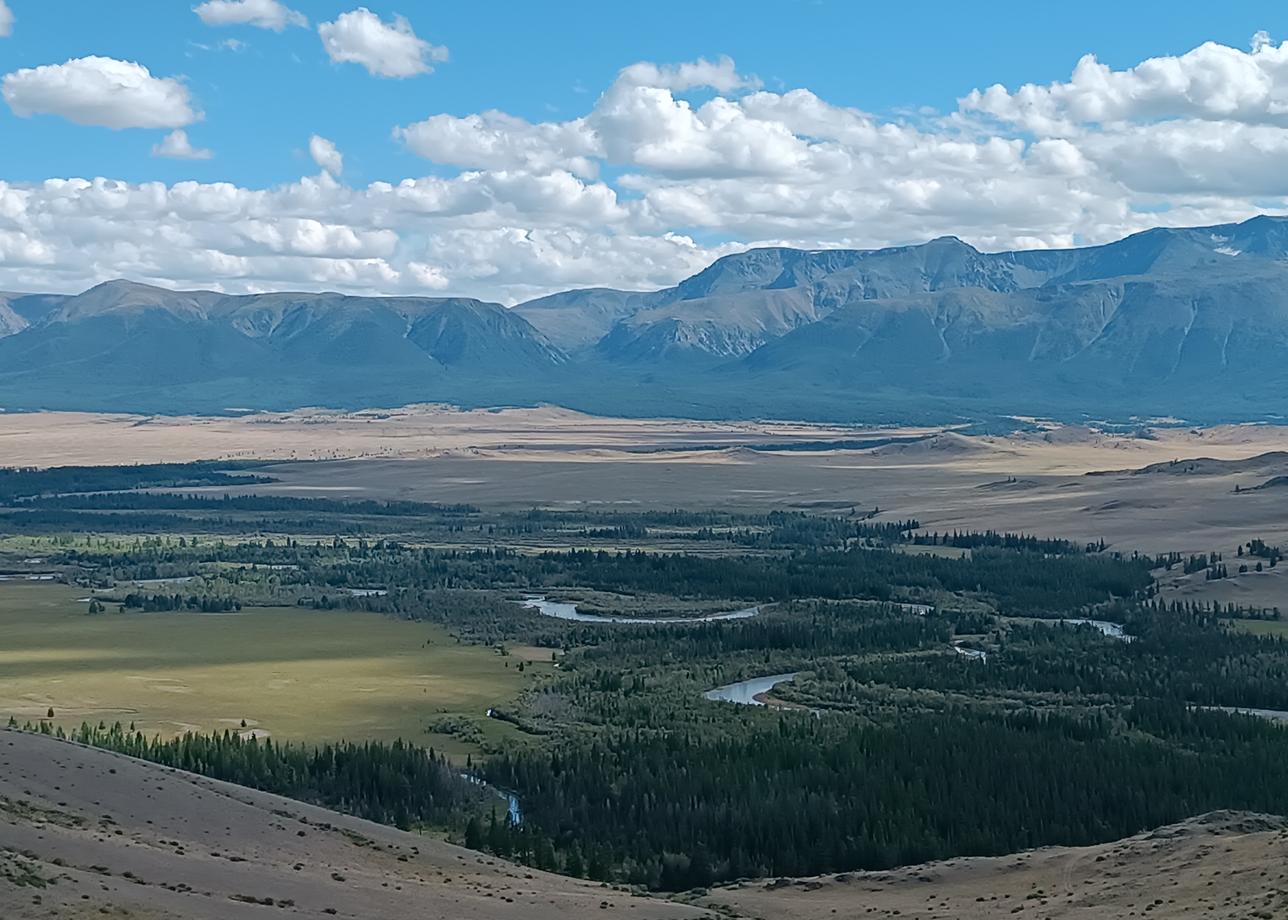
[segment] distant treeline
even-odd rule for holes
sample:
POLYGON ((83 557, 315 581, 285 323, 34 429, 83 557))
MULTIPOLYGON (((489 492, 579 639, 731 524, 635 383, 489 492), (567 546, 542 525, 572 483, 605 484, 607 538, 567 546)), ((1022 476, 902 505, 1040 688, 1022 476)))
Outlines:
MULTIPOLYGON (((974 595, 1003 615, 1063 616, 1116 599, 1147 597, 1154 588, 1149 559, 1078 553, 1050 555, 1039 552, 983 547, 960 559, 855 546, 848 549, 803 550, 787 553, 702 556, 638 551, 578 550, 525 555, 506 548, 444 549, 408 546, 395 540, 333 539, 318 544, 272 539, 231 543, 207 539, 198 547, 179 541, 141 542, 130 548, 66 547, 50 558, 58 564, 107 570, 118 581, 198 572, 203 564, 235 562, 245 566, 274 567, 277 580, 300 588, 297 597, 335 597, 350 588, 386 587, 387 595, 344 598, 343 605, 414 618, 439 619, 428 606, 436 591, 542 591, 560 587, 746 602, 776 602, 809 598, 889 601, 947 593, 974 595)), ((224 572, 227 579, 245 580, 260 577, 243 572, 224 572)), ((244 603, 249 594, 237 591, 244 603)))
POLYGON ((208 613, 217 612, 229 612, 241 610, 243 605, 237 598, 205 595, 157 594, 129 593, 121 600, 121 606, 127 609, 137 609, 146 612, 180 611, 184 610, 208 613))
POLYGON ((1146 560, 1080 554, 1049 556, 1040 553, 982 548, 965 559, 854 548, 847 551, 805 551, 786 557, 741 556, 719 558, 638 552, 614 553, 587 551, 542 555, 540 561, 572 583, 607 590, 640 590, 694 597, 742 598, 769 601, 811 597, 893 599, 897 589, 941 590, 951 592, 978 592, 990 596, 1000 613, 1041 615, 1144 594, 1154 583, 1146 560))
POLYGON ((913 534, 909 541, 915 545, 938 545, 962 548, 996 547, 1052 554, 1083 552, 1101 552, 1106 548, 1103 541, 1084 545, 1061 539, 1040 537, 1019 533, 1002 533, 992 530, 982 531, 964 531, 921 533, 913 534))
POLYGON ((830 689, 838 700, 855 696, 861 687, 876 684, 909 691, 927 688, 979 697, 1022 694, 1103 703, 1158 699, 1199 706, 1229 706, 1288 710, 1288 640, 1227 629, 1217 615, 1182 604, 1146 603, 1137 608, 1103 613, 1124 621, 1134 641, 1109 640, 1090 626, 1012 623, 1002 646, 989 654, 987 667, 967 667, 954 656, 873 657, 844 663, 845 680, 830 689))
POLYGON ((788 653, 807 658, 824 655, 853 654, 875 651, 905 651, 946 645, 951 633, 947 620, 936 617, 913 616, 898 606, 850 603, 799 602, 768 609, 756 618, 678 625, 636 626, 625 632, 618 631, 600 648, 587 648, 577 661, 580 668, 630 661, 666 660, 670 662, 721 661, 742 652, 788 653))
POLYGON ((468 515, 480 513, 474 505, 405 501, 349 500, 326 498, 312 498, 258 494, 214 496, 171 492, 123 493, 118 492, 83 495, 57 495, 37 497, 24 502, 22 506, 47 509, 114 510, 136 511, 163 510, 210 512, 296 512, 315 515, 330 514, 391 517, 425 515, 468 515))
MULTIPOLYGON (((1288 735, 1282 728, 1224 714, 1190 711, 1181 705, 1150 701, 1126 712, 1127 733, 1116 733, 1108 716, 1025 713, 989 717, 957 712, 910 716, 893 725, 789 713, 762 729, 730 733, 684 728, 669 733, 610 728, 593 737, 572 737, 555 746, 514 748, 488 761, 484 774, 501 787, 517 791, 523 800, 525 834, 543 833, 554 844, 556 863, 599 866, 600 876, 673 891, 744 877, 809 875, 855 869, 878 869, 962 855, 1003 854, 1047 844, 1083 845, 1115 839, 1218 807, 1280 812, 1288 798, 1288 735)), ((488 845, 505 856, 508 842, 495 832, 488 845)))
POLYGON ((91 726, 85 723, 70 736, 72 740, 237 784, 325 806, 354 815, 406 829, 415 824, 462 828, 466 814, 479 809, 483 792, 460 777, 440 754, 404 741, 326 744, 316 747, 245 737, 237 733, 187 734, 169 741, 128 730, 120 724, 91 726))
POLYGON ((46 468, 0 468, 0 503, 8 503, 45 495, 158 488, 176 488, 198 486, 227 486, 270 482, 270 477, 228 471, 249 468, 251 464, 240 462, 199 461, 191 463, 106 466, 73 466, 46 468))

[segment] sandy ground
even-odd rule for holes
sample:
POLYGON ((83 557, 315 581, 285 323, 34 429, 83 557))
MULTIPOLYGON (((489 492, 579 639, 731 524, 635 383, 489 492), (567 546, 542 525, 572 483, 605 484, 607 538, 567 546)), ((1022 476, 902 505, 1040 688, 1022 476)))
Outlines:
POLYGON ((1104 539, 1119 550, 1225 552, 1253 537, 1288 543, 1288 516, 1282 512, 1288 488, 1243 492, 1288 469, 1288 458, 1251 466, 1202 465, 1193 473, 1085 475, 1097 471, 1128 471, 1190 457, 1237 461, 1288 449, 1288 426, 1232 425, 1207 429, 1159 428, 1145 438, 1058 426, 1007 437, 970 437, 924 429, 865 429, 785 423, 737 423, 599 418, 555 408, 461 411, 432 405, 353 413, 309 411, 230 418, 185 418, 49 413, 0 415, 0 465, 51 465, 245 458, 290 461, 272 468, 279 482, 260 491, 300 495, 440 500, 507 508, 651 508, 708 507, 817 510, 881 509, 883 520, 917 518, 928 528, 1017 530, 1089 541, 1104 539), (921 435, 925 440, 860 450, 752 450, 753 446, 921 435))
MULTIPOLYGON (((868 452, 884 467, 917 469, 946 463, 1002 473, 1019 469, 1031 474, 1076 474, 1092 470, 1134 467, 1181 457, 1241 458, 1272 450, 1288 450, 1288 426, 1231 425, 1205 429, 1156 429, 1150 439, 1100 433, 1086 428, 1049 426, 1044 431, 1009 437, 966 438, 940 428, 835 426, 783 421, 726 422, 673 419, 629 419, 592 416, 556 407, 524 409, 462 410, 433 404, 350 412, 310 409, 236 417, 131 415, 66 412, 0 413, 0 466, 52 466, 185 461, 203 459, 339 460, 364 458, 423 459, 446 457, 542 457, 555 461, 600 460, 620 454, 640 462, 639 451, 746 446, 940 435, 926 443, 891 445, 868 452)), ((659 462, 685 462, 710 451, 655 456, 659 462)))
POLYGON ((477 450, 623 450, 702 445, 732 445, 918 435, 938 430, 925 428, 869 429, 786 422, 712 422, 666 419, 626 419, 595 417, 555 407, 527 409, 463 410, 433 404, 352 412, 306 409, 282 413, 258 413, 241 417, 161 416, 59 412, 0 414, 0 466, 57 466, 252 458, 309 460, 372 457, 424 458, 477 450))
POLYGON ((281 481, 259 490, 283 494, 436 500, 517 509, 534 507, 610 509, 701 507, 830 511, 881 509, 880 520, 916 519, 929 530, 992 529, 1060 536, 1081 541, 1105 540, 1122 551, 1227 552, 1255 537, 1278 542, 1288 541, 1288 516, 1283 512, 1285 489, 1235 493, 1261 484, 1288 462, 1269 462, 1266 467, 1187 474, 1167 473, 1086 475, 1093 471, 1128 470, 1183 457, 1247 458, 1288 447, 1288 429, 1274 429, 1170 434, 1155 441, 1090 436, 1070 443, 1025 437, 973 439, 944 435, 919 444, 859 451, 756 451, 744 449, 636 454, 604 450, 564 451, 491 450, 426 459, 370 459, 276 466, 269 471, 281 481))
POLYGON ((832 920, 836 918, 900 918, 904 920, 983 920, 1015 916, 1035 920, 1112 920, 1129 917, 1229 919, 1238 918, 1280 918, 1288 915, 1288 823, 1284 819, 1228 812, 1216 813, 1119 842, 1084 848, 1046 848, 1006 857, 959 859, 879 873, 867 872, 783 882, 756 882, 716 890, 703 902, 739 916, 772 920, 832 920))
POLYGON ((530 870, 434 840, 272 796, 40 736, 0 730, 0 916, 8 920, 105 917, 156 920, 236 920, 277 916, 358 918, 365 920, 462 920, 511 917, 535 920, 617 917, 651 920, 709 917, 705 911, 530 870))

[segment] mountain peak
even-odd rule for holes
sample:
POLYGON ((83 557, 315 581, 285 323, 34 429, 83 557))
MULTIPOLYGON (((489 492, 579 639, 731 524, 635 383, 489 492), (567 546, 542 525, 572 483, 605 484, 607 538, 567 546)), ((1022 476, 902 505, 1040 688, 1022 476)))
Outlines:
POLYGON ((125 278, 116 278, 101 282, 81 293, 89 293, 95 291, 122 291, 137 290, 160 291, 167 293, 174 293, 168 289, 125 278))
POLYGON ((945 247, 950 246, 968 249, 975 253, 979 251, 955 235, 944 235, 932 239, 923 245, 927 247, 945 247))
POLYGON ((156 310, 179 316, 201 317, 207 305, 222 296, 212 292, 180 292, 125 279, 113 279, 96 285, 66 301, 58 313, 65 319, 78 318, 114 313, 156 310))

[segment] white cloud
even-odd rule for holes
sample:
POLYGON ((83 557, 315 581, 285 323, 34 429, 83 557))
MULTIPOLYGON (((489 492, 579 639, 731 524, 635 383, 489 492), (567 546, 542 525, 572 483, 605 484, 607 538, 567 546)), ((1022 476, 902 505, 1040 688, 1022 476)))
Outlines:
POLYGON ((343 170, 343 156, 334 143, 327 139, 315 134, 310 137, 309 144, 309 153, 316 164, 333 176, 339 176, 343 170))
POLYGON ((593 178, 598 170, 593 159, 600 153, 597 141, 583 120, 534 124, 502 112, 489 111, 460 118, 444 114, 435 115, 425 120, 394 131, 394 136, 404 142, 414 153, 437 163, 465 168, 522 169, 542 172, 554 169, 566 169, 582 177, 593 178))
POLYGON ((761 87, 758 78, 740 75, 731 57, 722 56, 714 63, 702 58, 692 62, 661 66, 650 62, 640 62, 625 68, 619 73, 619 82, 661 88, 679 92, 700 88, 710 88, 723 93, 761 87))
POLYGON ((195 14, 208 26, 248 25, 280 32, 289 26, 307 27, 308 23, 307 17, 276 0, 207 0, 194 8, 195 14))
POLYGON ((1089 54, 1079 60, 1069 81, 1046 85, 1026 84, 1013 92, 1000 85, 972 91, 960 101, 963 110, 980 113, 1043 135, 1074 134, 1084 126, 1166 118, 1184 118, 1288 125, 1288 42, 1276 46, 1266 32, 1253 36, 1250 53, 1209 41, 1182 55, 1153 58, 1125 70, 1115 71, 1089 54))
POLYGON ((58 115, 79 124, 114 128, 173 128, 188 125, 201 118, 184 84, 177 79, 153 77, 145 66, 96 55, 52 65, 20 69, 4 76, 0 91, 15 114, 23 118, 42 113, 58 115))
POLYGON ((213 158, 213 151, 205 148, 194 148, 191 144, 186 131, 182 129, 176 129, 168 134, 157 144, 152 147, 152 156, 167 158, 197 160, 207 160, 213 158))
POLYGON ((406 17, 395 16, 391 23, 386 23, 364 6, 340 15, 332 22, 321 23, 317 28, 324 47, 331 61, 338 63, 356 63, 365 67, 374 77, 403 78, 433 71, 432 64, 448 60, 448 50, 417 37, 406 17))
POLYGON ((534 122, 496 110, 461 116, 437 113, 393 131, 407 149, 437 164, 435 173, 353 188, 340 181, 343 157, 325 137, 310 138, 309 152, 322 171, 278 188, 245 188, 229 183, 126 183, 103 179, 55 179, 32 185, 0 184, 0 289, 74 290, 120 274, 182 286, 213 286, 228 290, 338 289, 364 293, 448 292, 510 302, 568 287, 606 285, 647 290, 673 283, 723 254, 752 245, 877 247, 954 234, 984 249, 1048 247, 1107 241, 1158 224, 1207 224, 1241 219, 1263 210, 1288 212, 1288 124, 1276 109, 1283 46, 1255 40, 1251 52, 1207 47, 1114 73, 1084 62, 1067 84, 971 93, 950 116, 884 117, 831 103, 806 89, 766 92, 727 60, 663 66, 647 63, 625 67, 601 94, 586 94, 584 110, 563 121, 534 122), (1249 62, 1262 77, 1223 87, 1212 72, 1248 73, 1249 62))
POLYGON ((4 1, 0 0, 0 37, 7 37, 12 34, 15 17, 4 1))

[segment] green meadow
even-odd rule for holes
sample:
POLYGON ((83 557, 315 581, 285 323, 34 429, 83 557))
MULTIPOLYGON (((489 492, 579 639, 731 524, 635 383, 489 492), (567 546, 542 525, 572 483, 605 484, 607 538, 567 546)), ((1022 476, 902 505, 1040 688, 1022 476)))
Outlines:
POLYGON ((254 607, 228 614, 114 612, 89 616, 83 590, 58 584, 11 582, 0 584, 0 720, 37 721, 54 711, 53 723, 71 728, 84 721, 132 723, 147 735, 231 729, 295 741, 410 739, 459 756, 476 749, 476 743, 433 733, 429 727, 447 721, 475 723, 484 739, 498 737, 514 729, 485 715, 488 708, 513 702, 528 680, 551 665, 537 656, 503 656, 494 649, 458 643, 439 627, 364 612, 254 607))

